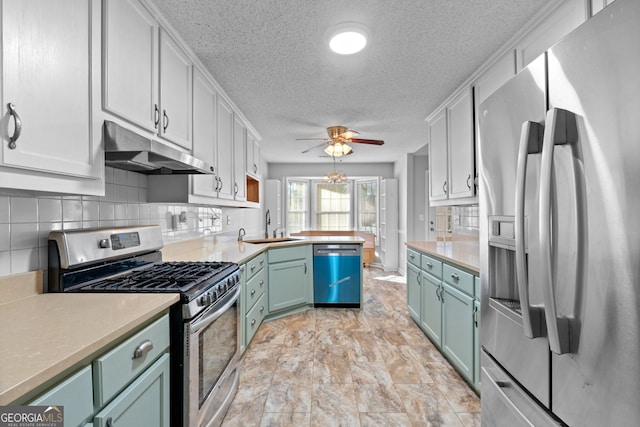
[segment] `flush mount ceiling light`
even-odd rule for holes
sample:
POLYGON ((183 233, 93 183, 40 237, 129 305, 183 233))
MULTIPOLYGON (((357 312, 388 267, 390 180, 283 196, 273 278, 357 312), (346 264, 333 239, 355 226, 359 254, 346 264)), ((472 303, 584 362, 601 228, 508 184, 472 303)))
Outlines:
POLYGON ((345 22, 332 27, 328 33, 329 45, 330 49, 334 52, 343 55, 348 55, 356 53, 362 50, 366 45, 369 38, 368 30, 361 24, 353 22, 345 22))

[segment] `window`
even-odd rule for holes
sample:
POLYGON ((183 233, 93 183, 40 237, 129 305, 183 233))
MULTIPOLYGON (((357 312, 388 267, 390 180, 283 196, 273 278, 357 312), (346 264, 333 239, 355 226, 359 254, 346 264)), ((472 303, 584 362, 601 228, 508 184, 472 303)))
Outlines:
POLYGON ((371 178, 350 180, 346 183, 332 184, 321 181, 301 178, 287 178, 287 192, 286 196, 287 204, 286 225, 288 232, 293 233, 311 229, 326 230, 358 230, 378 234, 379 178, 371 178))
POLYGON ((287 231, 290 233, 294 233, 299 232, 308 228, 309 210, 309 202, 308 198, 309 188, 309 182, 306 180, 301 180, 287 179, 287 231))
POLYGON ((315 229, 322 230, 351 230, 351 198, 350 183, 314 183, 315 215, 315 229))

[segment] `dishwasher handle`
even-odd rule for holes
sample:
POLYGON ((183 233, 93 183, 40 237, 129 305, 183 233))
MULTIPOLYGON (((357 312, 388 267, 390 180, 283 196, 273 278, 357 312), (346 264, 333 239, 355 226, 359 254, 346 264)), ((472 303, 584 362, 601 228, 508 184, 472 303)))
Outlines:
POLYGON ((314 251, 313 249, 314 256, 360 256, 361 252, 361 245, 348 245, 328 244, 326 245, 314 245, 314 251))

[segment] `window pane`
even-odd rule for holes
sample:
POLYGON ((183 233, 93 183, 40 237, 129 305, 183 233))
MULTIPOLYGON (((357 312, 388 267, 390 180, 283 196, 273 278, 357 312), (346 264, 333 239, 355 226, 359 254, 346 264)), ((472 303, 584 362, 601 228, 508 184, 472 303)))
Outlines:
POLYGON ((321 230, 346 230, 350 229, 350 224, 351 206, 349 185, 345 183, 341 184, 332 184, 320 183, 316 185, 316 227, 321 230))
POLYGON ((289 233, 295 233, 306 229, 308 210, 308 203, 307 198, 308 190, 308 183, 305 181, 288 181, 288 188, 287 195, 288 199, 287 228, 289 233))
POLYGON ((359 182, 358 189, 358 230, 363 231, 370 232, 377 235, 377 203, 378 185, 377 181, 359 182))

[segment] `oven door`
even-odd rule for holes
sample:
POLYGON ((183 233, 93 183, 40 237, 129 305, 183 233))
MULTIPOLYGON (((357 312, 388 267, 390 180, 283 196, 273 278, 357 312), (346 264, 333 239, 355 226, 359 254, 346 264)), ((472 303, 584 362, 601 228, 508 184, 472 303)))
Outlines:
POLYGON ((194 319, 185 323, 186 352, 184 359, 185 420, 184 425, 194 427, 219 425, 237 389, 238 379, 237 369, 239 361, 239 304, 240 286, 236 291, 228 295, 194 319))

